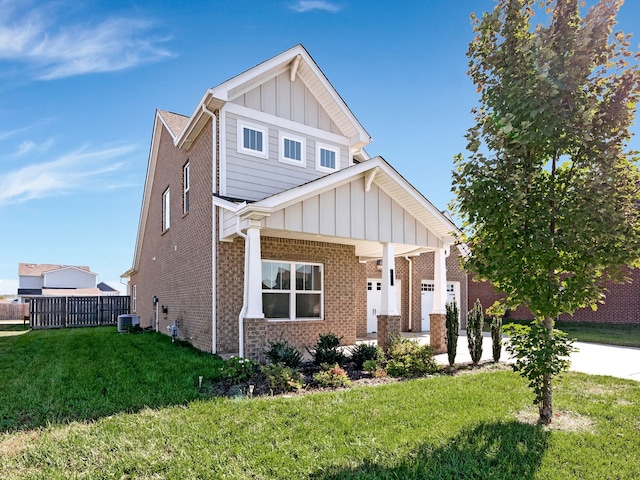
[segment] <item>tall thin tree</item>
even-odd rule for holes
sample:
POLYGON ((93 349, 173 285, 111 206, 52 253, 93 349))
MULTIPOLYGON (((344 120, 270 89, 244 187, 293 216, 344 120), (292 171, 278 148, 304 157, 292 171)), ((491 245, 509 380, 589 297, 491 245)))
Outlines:
MULTIPOLYGON (((476 124, 467 133, 469 157, 457 156, 453 175, 454 207, 463 222, 464 239, 472 251, 465 266, 506 293, 508 306, 526 305, 552 338, 554 317, 587 306, 596 307, 609 281, 626 281, 624 265, 638 266, 640 257, 639 184, 636 152, 629 151, 630 130, 640 92, 639 55, 630 51, 629 35, 614 32, 616 16, 623 0, 600 0, 581 18, 579 0, 499 0, 494 9, 478 18, 472 15, 475 37, 468 50, 469 73, 480 95, 479 106, 473 110, 476 124), (547 18, 546 25, 532 25, 534 13, 547 18)), ((552 417, 552 378, 551 369, 544 374, 544 392, 540 407, 540 421, 550 424, 552 417)))

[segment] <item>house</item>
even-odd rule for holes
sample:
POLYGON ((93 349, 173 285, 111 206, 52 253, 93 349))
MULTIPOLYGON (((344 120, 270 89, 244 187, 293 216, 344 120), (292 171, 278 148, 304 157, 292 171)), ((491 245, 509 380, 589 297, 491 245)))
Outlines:
POLYGON ((47 264, 19 263, 18 270, 19 281, 18 292, 19 301, 23 302, 30 298, 42 296, 78 296, 101 295, 102 293, 96 286, 97 273, 92 272, 88 266, 79 266, 47 264))
POLYGON ((296 346, 313 345, 320 333, 334 332, 347 344, 374 331, 383 345, 394 332, 430 330, 435 349, 443 351, 445 302, 454 297, 466 313, 466 275, 459 268, 453 233, 457 227, 381 157, 370 158, 364 149, 372 139, 301 44, 286 51, 205 92, 191 116, 156 110, 133 265, 122 277, 128 278, 133 312, 141 316, 141 323, 163 333, 176 324, 179 337, 208 352, 258 358, 268 341, 284 338, 296 346))
MULTIPOLYGON (((605 323, 618 324, 640 324, 640 268, 628 268, 626 274, 631 281, 627 283, 618 284, 612 283, 608 284, 604 292, 603 303, 597 305, 596 311, 588 307, 576 310, 573 315, 561 314, 557 320, 571 322, 605 323)), ((504 293, 496 292, 491 283, 486 281, 475 281, 470 278, 468 302, 471 307, 478 298, 485 309, 490 306, 496 301, 504 297, 504 293)), ((533 320, 533 314, 526 308, 521 306, 516 309, 507 311, 505 317, 505 322, 512 320, 533 320)))

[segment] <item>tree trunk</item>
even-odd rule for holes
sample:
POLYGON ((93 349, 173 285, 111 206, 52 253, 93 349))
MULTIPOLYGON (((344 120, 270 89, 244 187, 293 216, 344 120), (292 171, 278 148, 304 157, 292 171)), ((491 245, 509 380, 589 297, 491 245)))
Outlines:
MULTIPOLYGON (((548 373, 543 375, 543 399, 541 404, 539 407, 539 422, 547 425, 551 423, 553 414, 552 401, 552 375, 548 373)), ((550 317, 545 317, 543 323, 549 334, 550 338, 553 338, 553 319, 550 317)))

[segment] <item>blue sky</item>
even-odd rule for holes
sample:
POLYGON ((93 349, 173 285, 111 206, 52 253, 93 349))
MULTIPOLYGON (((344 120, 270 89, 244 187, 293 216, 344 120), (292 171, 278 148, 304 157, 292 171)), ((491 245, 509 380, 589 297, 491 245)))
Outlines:
MULTIPOLYGON (((0 293, 16 293, 18 262, 88 265, 102 280, 118 287, 119 275, 131 266, 155 108, 190 115, 207 89, 299 43, 303 44, 374 140, 368 149, 369 155, 381 155, 441 210, 450 200, 452 155, 465 150, 464 132, 472 124, 470 110, 478 100, 468 76, 465 53, 472 34, 468 14, 492 9, 494 0, 409 0, 405 1, 335 0, 231 0, 150 1, 0 0, 0 224, 2 228, 0 255, 0 293)), ((627 0, 618 17, 620 29, 640 35, 640 1, 627 0)), ((640 150, 638 137, 631 144, 640 150)))

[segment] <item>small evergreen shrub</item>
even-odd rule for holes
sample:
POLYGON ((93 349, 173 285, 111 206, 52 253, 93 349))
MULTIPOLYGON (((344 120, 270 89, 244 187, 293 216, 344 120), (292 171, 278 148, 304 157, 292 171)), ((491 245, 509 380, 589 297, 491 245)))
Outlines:
POLYGON ((314 374, 312 378, 320 387, 327 388, 346 387, 351 385, 351 381, 348 376, 345 370, 336 363, 332 366, 328 364, 322 364, 321 366, 322 370, 314 374))
POLYGON ((381 348, 376 345, 363 343, 353 346, 350 351, 352 360, 358 369, 363 369, 365 362, 373 360, 377 363, 384 361, 384 353, 381 348))
POLYGON ((506 311, 505 307, 497 300, 492 306, 488 308, 486 312, 492 319, 491 325, 492 347, 492 352, 494 361, 497 362, 500 360, 502 348, 502 331, 503 317, 506 311))
POLYGON ((365 361, 363 365, 363 370, 367 372, 376 378, 385 377, 387 374, 386 370, 382 366, 378 361, 371 359, 365 361))
POLYGON ((299 350, 289 344, 287 340, 278 340, 280 341, 271 342, 268 349, 264 353, 269 362, 274 364, 279 363, 288 367, 295 369, 299 367, 303 359, 303 353, 299 350))
POLYGON ((346 362, 347 358, 338 348, 342 339, 333 333, 328 333, 326 334, 320 334, 317 342, 313 350, 306 349, 311 355, 315 364, 319 366, 326 364, 332 365, 337 364, 342 367, 346 362))
POLYGON ((468 346, 471 358, 474 365, 477 365, 482 356, 483 344, 483 334, 482 336, 484 321, 483 308, 478 298, 477 299, 472 310, 468 313, 467 332, 468 346))
POLYGON ((457 349, 457 345, 459 334, 459 313, 457 305, 454 298, 453 302, 446 304, 446 341, 449 366, 453 367, 454 366, 457 349))
POLYGON ((270 388, 277 392, 286 392, 297 391, 303 388, 304 383, 302 374, 299 370, 278 362, 262 366, 261 371, 265 376, 270 388))
POLYGON ((256 363, 248 359, 232 356, 220 367, 220 374, 221 378, 229 380, 236 384, 241 383, 251 378, 257 365, 256 363))
POLYGON ((396 337, 391 339, 387 352, 388 361, 387 366, 387 373, 392 376, 399 377, 418 377, 434 373, 439 369, 433 357, 433 348, 429 345, 422 345, 413 340, 400 337, 396 337))

